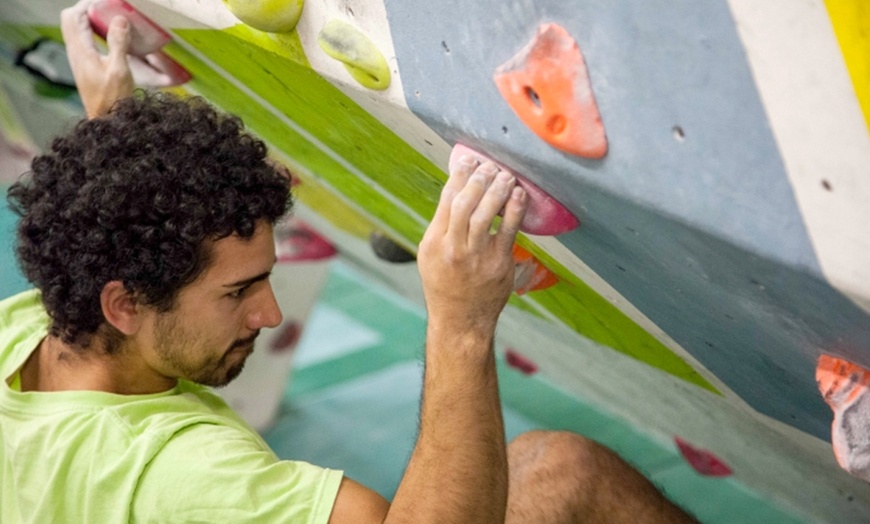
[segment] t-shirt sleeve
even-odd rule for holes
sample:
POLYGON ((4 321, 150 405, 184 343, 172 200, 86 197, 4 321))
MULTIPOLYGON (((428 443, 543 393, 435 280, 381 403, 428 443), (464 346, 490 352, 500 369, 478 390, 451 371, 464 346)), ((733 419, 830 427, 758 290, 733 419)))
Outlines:
POLYGON ((328 521, 343 475, 341 471, 324 469, 305 462, 280 460, 255 437, 237 428, 210 424, 196 424, 174 435, 152 459, 141 475, 131 509, 131 521, 147 523, 166 522, 184 522, 295 523, 320 524, 328 521))

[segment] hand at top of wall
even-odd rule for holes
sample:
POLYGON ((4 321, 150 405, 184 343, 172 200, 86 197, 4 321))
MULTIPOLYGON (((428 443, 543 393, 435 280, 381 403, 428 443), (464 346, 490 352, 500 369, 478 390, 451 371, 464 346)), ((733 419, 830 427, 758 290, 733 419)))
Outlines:
POLYGON ((170 78, 145 60, 127 55, 131 37, 129 21, 119 16, 112 19, 107 32, 108 55, 103 55, 98 51, 88 17, 88 9, 93 0, 82 0, 61 12, 61 28, 74 78, 88 117, 93 118, 107 113, 115 101, 131 95, 136 84, 157 87, 171 85, 170 78))
POLYGON ((460 161, 444 188, 434 217, 421 242, 418 253, 418 260, 430 322, 460 332, 464 329, 481 332, 494 329, 499 315, 513 289, 514 265, 512 247, 527 207, 528 200, 525 191, 516 186, 516 180, 510 173, 499 170, 495 164, 488 162, 481 165, 470 156, 465 156, 460 161), (504 208, 504 217, 494 235, 490 231, 494 218, 504 208))

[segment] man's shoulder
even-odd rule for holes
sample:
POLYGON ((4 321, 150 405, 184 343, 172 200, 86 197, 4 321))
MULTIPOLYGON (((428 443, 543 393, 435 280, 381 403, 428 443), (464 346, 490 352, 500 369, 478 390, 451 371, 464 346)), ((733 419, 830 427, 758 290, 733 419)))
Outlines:
POLYGON ((166 441, 184 436, 184 440, 214 431, 227 431, 258 440, 257 434, 245 424, 219 396, 206 387, 179 379, 178 385, 170 391, 151 395, 131 396, 124 401, 110 407, 115 417, 126 426, 131 435, 161 436, 166 441))
POLYGON ((31 289, 0 300, 0 323, 3 327, 2 332, 10 331, 14 332, 36 323, 47 324, 48 318, 43 305, 40 292, 36 289, 31 289))
POLYGON ((24 355, 19 354, 23 351, 31 351, 35 347, 26 347, 21 344, 33 338, 40 338, 46 334, 50 320, 43 306, 40 292, 34 289, 11 296, 0 301, 0 356, 0 370, 5 372, 8 366, 17 363, 24 355))

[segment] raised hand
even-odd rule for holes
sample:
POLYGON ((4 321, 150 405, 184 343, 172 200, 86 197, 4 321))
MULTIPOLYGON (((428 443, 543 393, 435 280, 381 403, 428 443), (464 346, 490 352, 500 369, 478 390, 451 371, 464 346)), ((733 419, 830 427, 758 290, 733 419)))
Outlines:
POLYGON ((514 278, 514 262, 512 256, 512 247, 527 206, 527 196, 509 173, 500 171, 493 163, 478 164, 472 157, 463 157, 442 191, 441 198, 434 217, 419 246, 418 261, 430 321, 453 330, 494 330, 495 324, 512 291, 514 278), (492 227, 495 217, 503 209, 505 214, 494 233, 492 227))

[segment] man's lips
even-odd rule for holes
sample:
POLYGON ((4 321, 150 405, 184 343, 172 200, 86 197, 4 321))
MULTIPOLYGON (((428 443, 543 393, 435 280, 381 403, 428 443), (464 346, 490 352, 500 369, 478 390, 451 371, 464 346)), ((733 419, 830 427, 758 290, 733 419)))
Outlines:
POLYGON ((259 335, 260 331, 256 331, 252 336, 242 339, 238 340, 232 344, 227 354, 234 353, 245 353, 249 355, 253 353, 254 349, 254 344, 256 339, 259 335))

